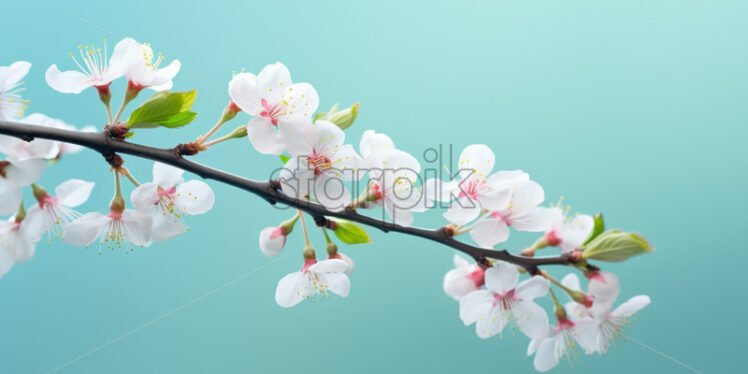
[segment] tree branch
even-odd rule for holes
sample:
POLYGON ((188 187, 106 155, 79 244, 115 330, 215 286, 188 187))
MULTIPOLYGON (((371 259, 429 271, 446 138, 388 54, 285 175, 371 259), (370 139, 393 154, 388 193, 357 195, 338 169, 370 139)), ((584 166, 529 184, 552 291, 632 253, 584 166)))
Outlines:
POLYGON ((477 261, 487 258, 505 261, 523 267, 533 274, 538 266, 555 264, 568 265, 573 263, 571 257, 565 254, 557 256, 536 258, 514 255, 505 250, 493 250, 476 247, 457 240, 445 233, 444 228, 434 229, 426 229, 415 227, 406 227, 359 214, 355 211, 346 210, 340 211, 330 211, 321 205, 289 196, 278 191, 276 183, 250 180, 184 159, 177 148, 167 149, 150 147, 113 139, 102 133, 88 133, 0 120, 0 133, 28 141, 40 138, 75 144, 97 151, 106 158, 110 158, 117 153, 127 154, 160 162, 191 172, 205 179, 211 179, 234 186, 261 197, 271 204, 280 203, 302 210, 316 218, 325 216, 341 218, 356 222, 388 232, 393 231, 434 241, 455 249, 472 257, 477 261))

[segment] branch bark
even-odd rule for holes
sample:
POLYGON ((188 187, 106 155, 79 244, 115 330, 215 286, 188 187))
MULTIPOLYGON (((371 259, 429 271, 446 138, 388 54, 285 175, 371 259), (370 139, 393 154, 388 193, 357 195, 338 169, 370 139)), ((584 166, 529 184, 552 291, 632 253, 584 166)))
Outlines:
POLYGON ((356 222, 388 232, 392 231, 426 239, 442 244, 469 255, 479 262, 487 258, 501 260, 521 266, 531 273, 535 272, 538 266, 547 265, 573 265, 573 260, 566 254, 548 257, 528 257, 514 255, 505 250, 493 250, 473 246, 457 240, 445 233, 444 228, 430 229, 403 226, 362 215, 355 211, 330 211, 321 205, 289 196, 277 190, 273 181, 257 181, 244 178, 184 159, 177 147, 169 149, 151 147, 114 139, 102 133, 88 133, 27 124, 10 121, 0 120, 0 133, 27 141, 41 138, 79 145, 101 153, 105 158, 110 158, 117 153, 127 154, 160 162, 191 172, 205 179, 212 179, 219 182, 231 185, 261 197, 271 204, 281 203, 302 210, 315 217, 336 217, 356 222))

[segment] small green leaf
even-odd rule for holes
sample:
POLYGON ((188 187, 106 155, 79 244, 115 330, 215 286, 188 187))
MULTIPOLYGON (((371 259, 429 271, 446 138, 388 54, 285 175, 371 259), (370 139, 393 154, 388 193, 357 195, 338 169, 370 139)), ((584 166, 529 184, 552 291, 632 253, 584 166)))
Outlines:
POLYGON ((174 92, 162 91, 155 94, 132 113, 126 125, 131 129, 140 128, 150 128, 161 127, 174 128, 184 126, 190 123, 196 117, 197 113, 190 111, 196 97, 196 89, 188 92, 174 92))
POLYGON ((594 224, 593 230, 590 235, 584 243, 583 245, 587 244, 605 231, 605 226, 602 213, 599 213, 593 216, 594 224))
POLYGON ((338 239, 347 244, 356 244, 371 243, 372 241, 364 228, 357 224, 350 221, 339 219, 335 219, 334 221, 337 227, 333 231, 338 239))
POLYGON ((288 162, 289 159, 290 161, 290 157, 286 155, 279 155, 280 159, 284 165, 288 162))
POLYGON ((594 240, 582 247, 582 259, 586 260, 590 259, 609 262, 619 262, 624 261, 631 257, 641 254, 652 252, 654 249, 648 241, 640 234, 634 233, 623 232, 619 230, 608 230, 594 239, 594 240))

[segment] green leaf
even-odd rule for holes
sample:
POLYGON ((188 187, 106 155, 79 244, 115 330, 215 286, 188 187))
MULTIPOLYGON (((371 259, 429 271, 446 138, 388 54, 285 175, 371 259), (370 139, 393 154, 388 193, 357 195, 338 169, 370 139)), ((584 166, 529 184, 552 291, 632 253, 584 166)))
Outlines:
POLYGON ((134 110, 129 119, 127 125, 130 129, 163 127, 170 128, 182 127, 192 122, 197 115, 197 113, 190 111, 194 103, 196 96, 196 89, 188 92, 176 92, 162 91, 155 94, 145 102, 138 108, 134 110))
POLYGON ((582 259, 586 260, 590 259, 609 262, 619 262, 624 261, 631 257, 645 253, 652 252, 654 249, 648 241, 642 236, 636 233, 623 232, 619 230, 608 230, 594 239, 594 240, 582 247, 582 259))
POLYGON ((284 165, 288 162, 289 159, 290 161, 290 157, 286 155, 279 155, 280 159, 284 165))
POLYGON ((585 245, 589 243, 605 231, 605 226, 602 213, 599 213, 593 216, 594 224, 593 231, 583 245, 585 245))
POLYGON ((347 244, 356 244, 371 243, 372 241, 364 228, 357 224, 350 221, 339 219, 335 219, 336 227, 333 231, 338 239, 347 244))

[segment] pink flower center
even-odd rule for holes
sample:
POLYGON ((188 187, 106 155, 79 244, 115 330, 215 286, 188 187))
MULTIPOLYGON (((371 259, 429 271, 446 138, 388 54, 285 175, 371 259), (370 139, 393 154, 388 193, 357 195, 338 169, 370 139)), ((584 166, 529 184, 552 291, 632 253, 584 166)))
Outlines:
POLYGON ((510 214, 506 214, 503 212, 497 211, 492 213, 491 212, 491 217, 495 219, 499 219, 503 221, 507 226, 511 226, 512 223, 510 219, 510 214))
POLYGON ((547 241, 550 246, 556 246, 560 245, 562 241, 560 237, 559 238, 555 230, 550 230, 545 236, 547 241))
POLYGON ((468 274, 467 277, 469 279, 474 283, 476 289, 480 288, 484 284, 485 280, 485 272, 482 268, 478 267, 476 270, 468 274))
POLYGON ((122 212, 110 211, 110 212, 107 216, 113 219, 114 220, 120 220, 122 217, 122 212))
POLYGON ((330 159, 326 156, 322 154, 318 154, 316 150, 313 150, 312 154, 308 156, 307 161, 310 166, 314 168, 315 175, 319 175, 324 171, 332 168, 332 163, 330 159))
POLYGON ((301 270, 301 272, 307 272, 309 268, 310 267, 318 262, 317 261, 316 259, 306 259, 304 262, 304 264, 301 270))
POLYGON ((494 301, 493 306, 497 305, 501 303, 504 309, 507 310, 511 309, 510 303, 520 301, 515 295, 515 290, 511 289, 504 294, 497 293, 493 293, 494 301))
POLYGON ((50 206, 57 205, 59 201, 59 199, 55 197, 48 194, 46 194, 38 203, 40 208, 44 208, 45 205, 50 206))
POLYGON ((164 189, 159 187, 158 190, 158 196, 160 200, 163 197, 168 197, 176 193, 176 187, 172 187, 167 189, 164 189))
POLYGON ((555 333, 557 334, 563 330, 572 328, 576 325, 570 319, 566 318, 559 318, 557 324, 557 328, 556 326, 555 333))
POLYGON ((487 187, 485 178, 480 177, 472 175, 469 180, 460 184, 460 192, 459 197, 463 197, 467 196, 474 200, 479 199, 481 192, 487 187))
POLYGON ((277 103, 273 105, 269 104, 266 99, 262 99, 261 104, 265 110, 260 113, 260 116, 265 118, 270 119, 272 124, 277 126, 278 122, 278 117, 282 116, 286 114, 285 107, 282 103, 277 103))

